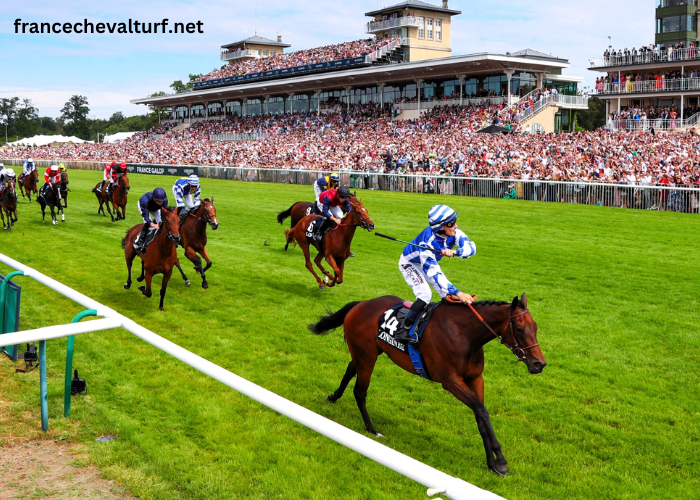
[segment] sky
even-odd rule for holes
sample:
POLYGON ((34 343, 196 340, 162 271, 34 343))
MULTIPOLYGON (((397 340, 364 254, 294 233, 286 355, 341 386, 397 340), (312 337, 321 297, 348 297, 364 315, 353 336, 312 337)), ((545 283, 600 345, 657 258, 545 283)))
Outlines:
MULTIPOLYGON (((364 38, 365 13, 401 1, 351 0, 324 4, 313 0, 258 0, 256 21, 256 2, 239 0, 157 0, 153 1, 55 0, 31 0, 23 2, 0 1, 0 96, 30 98, 41 116, 57 117, 70 96, 77 94, 88 97, 91 118, 108 118, 117 110, 128 116, 146 113, 146 107, 129 104, 131 100, 160 91, 171 92, 169 85, 177 79, 188 80, 188 73, 206 73, 219 66, 219 46, 255 34, 274 39, 278 33, 296 50, 364 38), (130 19, 145 22, 161 22, 163 18, 169 19, 169 28, 176 22, 201 22, 203 34, 15 34, 15 19, 25 22, 126 22, 130 19)), ((613 48, 636 47, 654 42, 655 0, 584 0, 563 2, 559 0, 481 2, 462 0, 449 0, 449 8, 464 12, 452 20, 452 55, 483 52, 502 53, 529 48, 567 59, 572 65, 563 73, 587 78, 583 86, 592 86, 596 73, 588 71, 588 58, 602 55, 612 35, 613 48)), ((439 6, 442 0, 426 0, 439 6)))

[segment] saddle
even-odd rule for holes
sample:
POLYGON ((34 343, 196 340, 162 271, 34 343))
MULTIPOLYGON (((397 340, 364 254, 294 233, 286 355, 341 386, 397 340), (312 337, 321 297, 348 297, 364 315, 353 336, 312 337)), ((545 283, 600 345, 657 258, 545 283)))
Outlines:
POLYGON ((143 253, 146 251, 147 247, 155 238, 159 230, 153 227, 149 227, 149 231, 146 235, 145 240, 143 244, 140 243, 140 238, 141 234, 140 232, 133 244, 134 248, 141 251, 143 253))
POLYGON ((309 207, 308 207, 305 213, 306 216, 311 215, 322 215, 322 213, 318 207, 318 206, 317 202, 315 202, 309 207))
POLYGON ((325 217, 320 217, 313 220, 309 225, 306 230, 306 236, 312 239, 317 242, 321 242, 324 236, 332 227, 328 227, 325 231, 324 228, 324 224, 328 219, 325 217))
POLYGON ((430 378, 418 346, 425 330, 435 310, 443 302, 432 302, 425 307, 417 319, 409 332, 410 336, 416 335, 418 339, 418 343, 414 344, 402 342, 396 339, 395 335, 398 331, 412 303, 404 302, 396 305, 384 312, 380 321, 380 325, 377 334, 377 338, 402 352, 407 353, 411 359, 414 369, 418 375, 429 380, 430 378))
POLYGON ((180 219, 179 226, 181 229, 190 213, 194 212, 197 210, 194 208, 189 210, 186 206, 185 208, 183 208, 179 215, 180 219))

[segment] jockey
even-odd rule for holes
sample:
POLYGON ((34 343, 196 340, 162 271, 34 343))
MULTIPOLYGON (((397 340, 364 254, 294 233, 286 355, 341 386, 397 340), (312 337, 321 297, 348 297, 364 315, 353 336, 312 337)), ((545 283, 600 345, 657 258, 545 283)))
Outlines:
POLYGON ((112 186, 114 182, 113 177, 114 177, 113 170, 118 164, 114 161, 110 164, 105 166, 103 173, 103 180, 101 185, 100 190, 104 189, 105 183, 110 182, 104 194, 110 194, 112 186))
MULTIPOLYGON (((127 165, 123 162, 117 165, 114 161, 110 166, 109 183, 104 193, 109 196, 117 185, 118 176, 127 172, 127 165)), ((104 186, 104 180, 103 183, 104 186)))
POLYGON ((416 299, 407 313, 403 323, 394 338, 401 341, 417 342, 417 337, 410 337, 409 332, 424 307, 431 301, 432 295, 431 286, 436 290, 441 298, 450 295, 457 296, 465 305, 473 302, 472 296, 457 289, 444 275, 438 262, 444 257, 457 257, 465 259, 476 254, 476 245, 457 226, 458 213, 445 205, 437 205, 432 207, 429 213, 429 226, 412 240, 412 244, 405 247, 399 262, 399 268, 409 286, 413 289, 416 299), (428 249, 437 250, 438 254, 428 249), (457 250, 451 249, 457 245, 457 250))
POLYGON ((199 179, 196 174, 191 174, 190 177, 178 179, 173 186, 172 190, 176 203, 178 216, 185 206, 188 210, 199 207, 201 203, 200 198, 201 193, 199 179))
POLYGON ((53 165, 46 169, 44 174, 45 184, 43 189, 45 190, 49 188, 53 189, 59 201, 61 198, 60 189, 54 189, 54 186, 61 182, 61 178, 59 168, 57 165, 53 165))
POLYGON ((165 190, 161 188, 156 188, 151 192, 147 192, 139 199, 138 206, 144 222, 142 229, 140 233, 134 242, 134 248, 139 254, 143 249, 142 242, 144 241, 148 232, 151 227, 158 229, 161 219, 161 209, 163 205, 167 206, 168 202, 167 196, 165 190))
POLYGON ((23 167, 23 171, 21 175, 20 174, 19 182, 22 182, 25 177, 32 172, 36 170, 36 167, 32 158, 29 158, 24 162, 23 167))
POLYGON ((340 178, 339 174, 333 173, 328 176, 322 177, 314 182, 315 201, 317 201, 319 210, 322 204, 319 200, 322 193, 330 189, 337 189, 339 184, 340 178))
POLYGON ((0 194, 5 187, 5 183, 8 181, 15 181, 15 173, 13 169, 9 168, 4 168, 4 164, 0 162, 0 194))
MULTIPOLYGON (((321 193, 317 205, 322 215, 326 218, 319 230, 322 235, 339 225, 343 216, 343 211, 348 212, 352 210, 349 200, 351 196, 350 189, 346 186, 342 186, 337 189, 330 189, 321 193)), ((355 257, 354 253, 351 252, 349 257, 355 257)))

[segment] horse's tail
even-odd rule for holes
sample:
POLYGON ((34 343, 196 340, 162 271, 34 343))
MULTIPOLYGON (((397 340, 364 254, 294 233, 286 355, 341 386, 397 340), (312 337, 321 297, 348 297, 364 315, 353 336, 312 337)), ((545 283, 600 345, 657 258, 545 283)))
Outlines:
POLYGON ((132 229, 128 229, 126 232, 125 237, 121 239, 122 248, 125 249, 126 247, 126 238, 127 238, 129 233, 131 230, 132 229))
POLYGON ((277 216, 277 219, 278 223, 282 224, 286 218, 287 219, 291 214, 293 209, 293 207, 297 204, 295 203, 288 209, 279 213, 277 216))
POLYGON ((337 312, 333 313, 330 309, 326 309, 328 316, 322 316, 317 323, 308 325, 308 329, 315 334, 319 335, 324 334, 343 325, 346 316, 355 306, 362 301, 355 301, 347 304, 337 312))

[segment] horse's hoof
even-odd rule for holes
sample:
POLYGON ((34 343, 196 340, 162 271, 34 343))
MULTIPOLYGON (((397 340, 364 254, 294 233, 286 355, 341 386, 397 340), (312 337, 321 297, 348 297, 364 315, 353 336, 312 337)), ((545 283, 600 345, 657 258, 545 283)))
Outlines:
POLYGON ((490 467, 493 472, 502 477, 504 477, 508 475, 509 469, 507 463, 496 463, 491 467, 490 467))
POLYGON ((124 289, 128 290, 129 288, 130 290, 131 285, 130 283, 126 283, 124 286, 124 289))
POLYGON ((144 277, 140 276, 136 278, 137 283, 138 282, 142 282, 144 279, 144 277))
POLYGON ((202 284, 202 288, 204 289, 208 289, 209 288, 209 284, 207 282, 203 282, 202 284))
POLYGON ((319 285, 319 289, 321 290, 325 290, 326 288, 326 286, 324 285, 319 285))
POLYGON ((159 310, 162 311, 164 311, 164 308, 161 306, 159 306, 159 310))
POLYGON ((331 403, 335 403, 337 400, 334 396, 334 394, 327 396, 326 401, 327 401, 331 403))
POLYGON ((185 284, 186 286, 190 286, 191 285, 191 281, 189 280, 185 280, 185 284))

